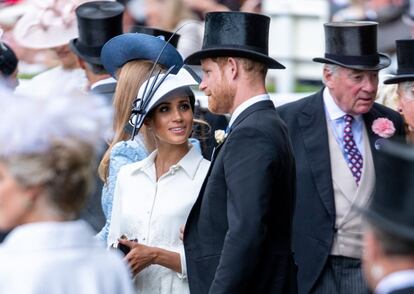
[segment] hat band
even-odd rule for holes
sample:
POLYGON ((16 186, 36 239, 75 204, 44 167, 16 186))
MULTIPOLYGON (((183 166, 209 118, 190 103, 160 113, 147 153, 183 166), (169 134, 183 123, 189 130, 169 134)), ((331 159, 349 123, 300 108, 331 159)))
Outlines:
POLYGON ((398 69, 397 71, 397 75, 413 74, 414 74, 414 68, 405 68, 403 69, 398 69))
POLYGON ((92 56, 100 57, 102 46, 89 46, 85 45, 80 42, 77 42, 76 45, 77 49, 82 53, 92 56))
POLYGON ((202 48, 202 50, 217 49, 215 50, 230 49, 235 49, 235 53, 237 51, 250 51, 266 55, 268 55, 268 50, 265 48, 258 47, 246 45, 228 44, 223 44, 221 45, 216 45, 206 46, 202 48))
POLYGON ((347 65, 356 65, 373 66, 377 65, 379 62, 379 56, 378 54, 372 55, 354 56, 348 55, 340 55, 325 53, 325 58, 334 60, 347 65))

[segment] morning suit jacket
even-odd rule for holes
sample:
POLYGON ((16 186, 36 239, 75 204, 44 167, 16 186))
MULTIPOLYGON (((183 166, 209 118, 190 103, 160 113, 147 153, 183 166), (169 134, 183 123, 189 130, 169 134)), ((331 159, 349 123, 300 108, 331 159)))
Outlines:
MULTIPOLYGON (((83 210, 81 211, 80 218, 88 222, 93 228, 97 232, 99 232, 105 224, 106 220, 102 208, 101 201, 101 197, 103 185, 102 181, 98 175, 97 169, 94 174, 95 175, 94 182, 95 182, 94 191, 89 197, 85 206, 83 210)), ((116 83, 109 83, 96 86, 91 92, 91 93, 103 96, 108 104, 111 105, 116 86, 116 83)), ((96 161, 97 159, 96 168, 102 158, 103 153, 97 155, 96 161)), ((105 148, 100 148, 104 151, 105 148)))
POLYGON ((226 140, 215 149, 209 172, 187 220, 184 235, 184 242, 190 291, 195 294, 214 293, 238 294, 249 293, 296 293, 296 272, 291 247, 291 237, 292 215, 294 206, 295 172, 295 165, 286 127, 276 112, 273 104, 270 100, 255 103, 243 111, 236 119, 226 140))
POLYGON ((398 290, 392 291, 386 294, 413 294, 414 292, 414 286, 410 286, 412 287, 403 288, 398 290))
MULTIPOLYGON (((308 294, 320 275, 332 248, 335 231, 335 210, 334 195, 331 172, 331 167, 326 118, 323 99, 323 88, 320 92, 294 102, 281 106, 277 110, 282 119, 286 122, 293 147, 296 163, 296 177, 297 181, 296 194, 296 203, 293 227, 293 247, 295 255, 295 260, 298 266, 298 283, 299 293, 308 294)), ((393 121, 396 129, 396 136, 404 136, 403 123, 400 114, 384 106, 375 103, 370 111, 362 116, 367 130, 376 174, 387 170, 387 166, 378 158, 375 146, 382 139, 372 131, 371 127, 374 120, 381 117, 385 117, 393 121)))

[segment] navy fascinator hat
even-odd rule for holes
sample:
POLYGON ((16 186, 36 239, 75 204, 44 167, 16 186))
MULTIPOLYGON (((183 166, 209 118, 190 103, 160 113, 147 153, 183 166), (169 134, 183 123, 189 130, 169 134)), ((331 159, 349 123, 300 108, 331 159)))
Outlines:
POLYGON ((145 34, 137 33, 124 33, 126 34, 119 35, 109 40, 103 47, 101 53, 101 61, 107 72, 111 74, 111 76, 115 77, 116 71, 126 63, 133 60, 149 60, 157 63, 167 68, 174 67, 171 73, 176 75, 183 64, 183 60, 179 52, 170 44, 160 38, 145 34), (163 49, 164 51, 160 54, 163 49))

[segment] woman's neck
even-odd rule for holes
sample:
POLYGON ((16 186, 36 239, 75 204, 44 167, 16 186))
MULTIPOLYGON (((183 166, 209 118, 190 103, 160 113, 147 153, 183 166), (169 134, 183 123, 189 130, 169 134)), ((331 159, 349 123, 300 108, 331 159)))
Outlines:
POLYGON ((177 164, 188 152, 190 148, 188 142, 184 142, 186 143, 180 145, 164 144, 158 146, 157 151, 157 155, 155 159, 155 164, 157 180, 170 169, 171 166, 177 164))

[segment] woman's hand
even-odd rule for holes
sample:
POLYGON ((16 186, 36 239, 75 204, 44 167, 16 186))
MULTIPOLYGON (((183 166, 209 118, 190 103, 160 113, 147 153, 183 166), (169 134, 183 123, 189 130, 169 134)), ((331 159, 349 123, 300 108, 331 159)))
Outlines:
POLYGON ((132 272, 134 276, 147 267, 153 263, 157 256, 157 248, 147 246, 134 241, 119 239, 119 243, 123 244, 131 248, 131 251, 124 257, 130 267, 132 272))

